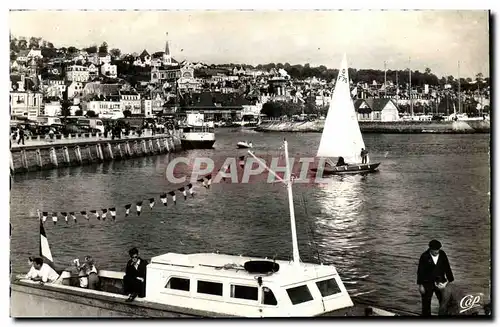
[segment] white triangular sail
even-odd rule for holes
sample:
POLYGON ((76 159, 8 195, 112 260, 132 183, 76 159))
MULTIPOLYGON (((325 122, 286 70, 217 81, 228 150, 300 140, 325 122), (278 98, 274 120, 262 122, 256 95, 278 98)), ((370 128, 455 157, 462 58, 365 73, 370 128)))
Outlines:
POLYGON ((344 55, 331 99, 320 143, 317 154, 317 157, 329 158, 342 156, 347 163, 360 163, 361 159, 360 155, 361 151, 365 146, 359 126, 356 113, 352 99, 349 84, 349 79, 346 55, 344 55))

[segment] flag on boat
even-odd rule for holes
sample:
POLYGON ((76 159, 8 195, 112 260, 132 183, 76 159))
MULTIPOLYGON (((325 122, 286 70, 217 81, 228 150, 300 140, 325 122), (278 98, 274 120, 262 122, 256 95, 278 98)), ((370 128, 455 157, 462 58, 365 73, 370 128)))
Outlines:
POLYGON ((57 212, 53 212, 52 216, 52 220, 54 224, 56 224, 58 220, 57 212))
POLYGON ((130 212, 131 204, 127 204, 126 206, 125 204, 125 214, 126 218, 128 216, 130 212))
POLYGON ((102 219, 105 220, 106 220, 107 212, 109 210, 105 209, 102 209, 102 219))
POLYGON ((176 195, 174 191, 170 191, 172 192, 167 193, 172 196, 172 199, 174 203, 175 206, 176 204, 176 195))
POLYGON ((187 193, 185 188, 183 187, 182 187, 178 189, 181 193, 182 192, 183 195, 185 200, 187 199, 187 193))
POLYGON ((76 219, 75 212, 70 212, 69 214, 72 218, 75 223, 77 222, 76 219))
POLYGON ((68 216, 67 212, 61 212, 61 213, 64 217, 66 224, 68 224, 68 216))
POLYGON ((53 260, 53 259, 48 242, 45 231, 42 220, 41 222, 40 220, 40 254, 41 258, 45 261, 43 262, 46 263, 52 268, 55 270, 55 266, 53 260))
POLYGON ((89 220, 89 218, 86 211, 81 211, 80 214, 87 220, 89 220))
POLYGON ((137 215, 140 216, 142 208, 142 203, 144 202, 140 201, 136 203, 136 207, 137 215))
POLYGON ((42 215, 42 222, 45 222, 48 216, 48 212, 43 212, 42 215))
POLYGON ((164 193, 160 195, 160 199, 164 206, 167 206, 167 195, 168 194, 164 193))
POLYGON ((187 187, 191 196, 194 197, 194 193, 193 186, 191 183, 187 185, 187 187))
POLYGON ((149 200, 149 204, 151 211, 152 209, 153 208, 155 204, 155 200, 154 198, 150 198, 149 200))

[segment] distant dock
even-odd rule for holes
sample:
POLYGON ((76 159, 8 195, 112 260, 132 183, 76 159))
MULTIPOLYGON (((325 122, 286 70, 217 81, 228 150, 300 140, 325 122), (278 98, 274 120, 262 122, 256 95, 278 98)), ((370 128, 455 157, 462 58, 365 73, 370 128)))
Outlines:
MULTIPOLYGON (((490 133, 490 120, 471 120, 469 121, 448 121, 444 122, 432 121, 401 121, 391 122, 369 121, 359 121, 360 129, 362 133, 418 133, 457 134, 480 133, 490 133)), ((300 122, 293 122, 271 121, 262 124, 255 130, 265 132, 323 132, 324 120, 316 120, 318 121, 300 122)))
POLYGON ((170 134, 158 134, 152 135, 150 132, 142 136, 127 136, 117 139, 105 138, 99 134, 73 134, 66 137, 60 135, 51 140, 36 138, 25 138, 25 145, 12 141, 10 161, 10 168, 13 173, 17 173, 50 169, 55 169, 60 167, 79 166, 100 162, 146 156, 179 151, 181 149, 180 132, 175 131, 170 134))

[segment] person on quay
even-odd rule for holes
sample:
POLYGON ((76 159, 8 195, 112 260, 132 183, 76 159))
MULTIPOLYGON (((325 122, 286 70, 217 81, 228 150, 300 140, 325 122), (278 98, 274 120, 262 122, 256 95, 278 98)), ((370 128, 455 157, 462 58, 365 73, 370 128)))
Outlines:
POLYGON ((484 297, 478 294, 474 296, 480 296, 479 302, 469 306, 465 305, 468 296, 474 298, 473 294, 468 294, 459 286, 455 283, 448 283, 444 277, 440 276, 436 276, 435 283, 436 288, 440 290, 441 294, 441 298, 438 315, 441 316, 475 315, 478 315, 482 306, 484 306, 484 297))
POLYGON ((19 136, 18 139, 17 144, 20 144, 22 141, 22 145, 25 145, 25 132, 23 128, 21 127, 19 127, 18 136, 19 136))
POLYGON ((438 276, 449 283, 453 282, 454 278, 448 258, 445 252, 441 248, 442 246, 440 242, 436 240, 431 240, 429 243, 429 247, 420 257, 417 273, 417 281, 418 287, 422 300, 422 316, 431 316, 431 303, 433 294, 435 293, 440 303, 442 298, 441 290, 435 286, 435 281, 438 276))
POLYGON ((22 278, 31 280, 35 281, 39 281, 43 283, 61 284, 62 280, 57 272, 51 267, 48 264, 44 263, 42 258, 36 257, 38 258, 33 258, 32 266, 28 273, 24 276, 22 278))
POLYGON ((130 249, 129 252, 130 259, 127 264, 124 279, 123 277, 124 288, 125 294, 129 295, 127 302, 133 301, 137 296, 141 298, 145 297, 146 285, 146 268, 147 264, 146 261, 139 257, 139 253, 138 249, 134 247, 135 248, 130 249))

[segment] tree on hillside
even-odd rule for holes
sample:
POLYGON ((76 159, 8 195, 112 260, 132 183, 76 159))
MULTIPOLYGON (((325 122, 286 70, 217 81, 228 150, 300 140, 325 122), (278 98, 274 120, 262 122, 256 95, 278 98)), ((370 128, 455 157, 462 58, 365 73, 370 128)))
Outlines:
POLYGON ((121 54, 121 50, 116 48, 110 50, 110 53, 113 58, 119 58, 121 54))
POLYGON ((39 48, 41 39, 43 39, 40 37, 30 37, 29 42, 29 48, 31 49, 35 48, 39 48))
POLYGON ((103 42, 99 48, 98 50, 99 54, 107 54, 108 52, 108 46, 107 42, 103 42))
POLYGON ((84 48, 84 49, 88 54, 92 54, 97 53, 98 48, 97 47, 96 45, 93 45, 87 48, 84 48))
POLYGON ((26 40, 22 39, 21 38, 18 42, 18 46, 19 50, 26 50, 28 46, 28 44, 26 40))
POLYGON ((54 47, 53 43, 49 42, 47 42, 47 48, 52 49, 54 49, 54 47))
POLYGON ((75 47, 73 46, 69 46, 71 47, 68 47, 67 52, 70 54, 74 54, 79 50, 75 47))

